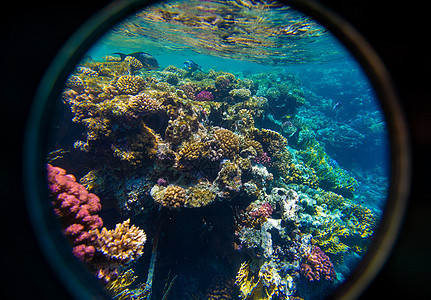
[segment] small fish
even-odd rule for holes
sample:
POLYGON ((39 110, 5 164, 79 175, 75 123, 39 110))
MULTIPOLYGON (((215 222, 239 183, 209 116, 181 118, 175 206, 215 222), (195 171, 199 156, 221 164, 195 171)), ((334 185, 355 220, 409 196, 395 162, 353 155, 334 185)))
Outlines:
POLYGON ((202 66, 200 66, 191 60, 188 60, 184 62, 183 65, 186 70, 190 72, 194 72, 194 71, 198 70, 202 72, 201 67, 202 66))
POLYGON ((137 52, 129 54, 118 53, 114 53, 112 54, 117 54, 121 57, 121 62, 125 57, 130 56, 135 58, 140 61, 147 70, 157 70, 159 67, 158 61, 151 55, 143 52, 137 52))
POLYGON ((344 105, 340 102, 338 102, 333 106, 332 110, 334 110, 338 108, 340 108, 344 105))

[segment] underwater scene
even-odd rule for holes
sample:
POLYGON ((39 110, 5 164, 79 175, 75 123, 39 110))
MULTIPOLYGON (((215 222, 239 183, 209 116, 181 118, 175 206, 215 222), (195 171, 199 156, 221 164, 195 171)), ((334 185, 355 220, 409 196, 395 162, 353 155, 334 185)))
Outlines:
POLYGON ((389 185, 389 140, 384 116, 373 88, 357 61, 332 34, 314 20, 288 6, 272 1, 182 1, 159 4, 143 9, 120 23, 94 44, 69 76, 53 113, 46 159, 48 186, 54 210, 71 245, 71 251, 100 282, 108 296, 116 299, 324 299, 348 277, 363 257, 372 241, 384 211, 389 185))

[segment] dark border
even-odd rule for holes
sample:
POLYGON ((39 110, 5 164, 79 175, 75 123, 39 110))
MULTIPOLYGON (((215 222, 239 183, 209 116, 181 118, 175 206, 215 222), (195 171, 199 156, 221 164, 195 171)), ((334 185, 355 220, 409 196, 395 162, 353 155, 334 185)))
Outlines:
MULTIPOLYGON (((49 202, 44 203, 41 199, 48 199, 46 184, 46 173, 43 156, 47 139, 47 121, 53 109, 53 102, 57 99, 67 76, 87 51, 106 31, 126 17, 139 9, 158 1, 132 0, 125 0, 111 3, 83 25, 69 40, 56 57, 40 83, 27 125, 24 149, 24 175, 27 202, 34 229, 47 259, 69 291, 77 298, 88 299, 107 299, 106 295, 97 281, 70 252, 70 248, 63 235, 54 214, 50 213, 52 209, 49 202)), ((391 182, 387 205, 379 229, 376 233, 374 242, 355 270, 330 298, 343 299, 357 298, 380 270, 390 252, 400 228, 405 209, 407 196, 409 191, 410 165, 410 148, 405 122, 394 87, 386 70, 381 61, 369 45, 349 24, 317 2, 309 0, 291 0, 282 2, 314 18, 334 34, 356 58, 368 76, 378 96, 384 111, 391 141, 391 182)))

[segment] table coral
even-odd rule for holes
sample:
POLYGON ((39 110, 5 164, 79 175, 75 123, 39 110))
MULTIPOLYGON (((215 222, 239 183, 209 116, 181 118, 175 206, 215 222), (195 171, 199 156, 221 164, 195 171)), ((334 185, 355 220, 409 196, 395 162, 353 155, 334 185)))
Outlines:
POLYGON ((94 213, 100 211, 101 207, 99 198, 94 194, 88 192, 82 185, 78 183, 73 175, 67 174, 65 170, 48 164, 47 166, 48 184, 51 195, 54 199, 53 204, 55 213, 59 216, 64 228, 65 235, 69 238, 74 246, 73 252, 80 260, 89 260, 93 257, 95 250, 93 244, 95 240, 95 236, 90 231, 99 228, 103 225, 102 219, 94 213))
POLYGON ((122 223, 117 224, 114 230, 108 230, 104 227, 100 232, 97 228, 93 233, 97 236, 96 245, 97 250, 103 253, 106 258, 122 265, 126 265, 139 258, 143 253, 144 246, 146 241, 146 236, 145 232, 134 225, 130 226, 130 218, 122 223))
POLYGON ((304 261, 301 265, 301 274, 309 280, 312 281, 319 281, 322 279, 332 281, 334 280, 336 274, 333 268, 333 265, 328 256, 317 246, 313 246, 311 251, 309 255, 305 257, 304 261))

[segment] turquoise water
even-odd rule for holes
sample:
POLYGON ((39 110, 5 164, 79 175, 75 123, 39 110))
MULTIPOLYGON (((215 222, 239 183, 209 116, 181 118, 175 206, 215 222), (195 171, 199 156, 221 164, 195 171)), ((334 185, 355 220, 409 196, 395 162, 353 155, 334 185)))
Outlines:
POLYGON ((106 231, 71 212, 66 219, 56 211, 74 248, 74 253, 97 276, 109 295, 118 299, 252 299, 323 298, 345 280, 366 252, 378 227, 385 205, 389 182, 389 144, 384 116, 373 88, 358 63, 336 39, 318 23, 290 8, 279 5, 233 1, 171 2, 144 10, 120 24, 95 44, 70 76, 57 108, 58 121, 53 124, 47 162, 73 175, 77 182, 99 198, 101 209, 86 213, 100 216, 106 231), (131 58, 121 61, 118 52, 126 54, 145 52, 157 60, 159 68, 154 71, 131 58), (82 240, 68 229, 71 224, 81 224, 82 240), (115 233, 114 227, 130 218, 135 230, 125 225, 115 233), (202 70, 184 68, 184 61, 194 61, 202 70), (82 244, 94 250, 89 255, 76 252, 82 244), (146 240, 137 237, 139 230, 145 231, 146 240))

